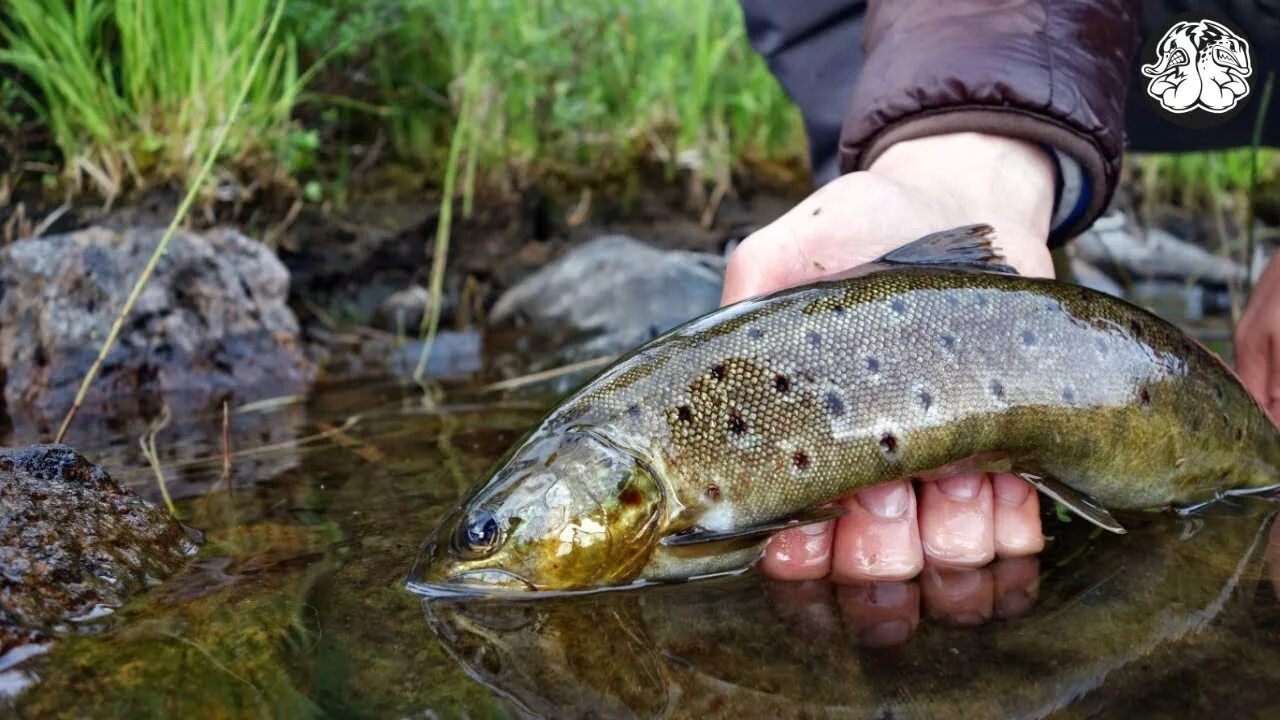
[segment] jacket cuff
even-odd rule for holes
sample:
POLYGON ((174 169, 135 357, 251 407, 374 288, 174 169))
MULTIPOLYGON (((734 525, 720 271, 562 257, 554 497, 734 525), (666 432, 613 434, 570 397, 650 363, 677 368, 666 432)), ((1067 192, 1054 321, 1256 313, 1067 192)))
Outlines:
POLYGON ((1125 92, 1137 43, 1137 9, 1131 0, 1025 0, 996 6, 971 0, 938 3, 934 0, 897 0, 891 3, 873 1, 864 28, 866 62, 853 91, 841 134, 840 165, 843 173, 866 169, 889 147, 900 141, 950 133, 975 132, 1008 136, 1046 146, 1075 163, 1070 167, 1058 162, 1064 180, 1078 166, 1083 190, 1064 217, 1055 209, 1055 241, 1060 242, 1084 231, 1106 208, 1119 180, 1123 148, 1123 125, 1125 92))

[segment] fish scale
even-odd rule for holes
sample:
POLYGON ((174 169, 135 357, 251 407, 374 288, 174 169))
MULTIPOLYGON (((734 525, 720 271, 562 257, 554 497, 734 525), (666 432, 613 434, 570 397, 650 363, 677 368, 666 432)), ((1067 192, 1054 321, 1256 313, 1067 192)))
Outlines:
MULTIPOLYGON (((1170 393, 1183 365, 1157 337, 1150 343, 1132 337, 1122 324, 1091 314, 1080 315, 1044 298, 1045 284, 1032 279, 943 269, 873 274, 849 288, 845 282, 823 283, 743 307, 746 322, 726 333, 719 326, 686 328, 618 367, 617 378, 626 378, 629 364, 658 366, 628 382, 605 382, 599 390, 582 395, 563 409, 573 424, 588 422, 609 428, 627 447, 641 448, 669 481, 686 509, 730 503, 735 511, 717 518, 747 524, 775 518, 801 504, 930 469, 929 461, 940 454, 960 457, 1026 443, 1017 434, 1041 435, 1036 427, 1006 427, 1009 412, 1039 407, 1059 410, 1113 408, 1123 412, 1135 405, 1144 386, 1154 403, 1166 387, 1170 393), (915 437, 922 431, 983 414, 998 431, 953 437, 945 448, 916 449, 915 437), (634 405, 645 409, 639 416, 626 410, 634 405)), ((1202 376, 1192 376, 1182 389, 1196 392, 1202 376)), ((1059 442, 1043 450, 1069 449, 1070 442, 1059 442)), ((1112 497, 1116 507, 1129 503, 1112 497)))
POLYGON ((1106 509, 1195 505, 1227 492, 1273 488, 1280 436, 1257 404, 1221 360, 1175 327, 1134 305, 1081 287, 1014 274, 989 250, 989 228, 971 227, 926 237, 846 275, 737 304, 671 331, 622 359, 552 411, 441 527, 455 547, 480 537, 477 517, 494 525, 495 549, 460 563, 438 550, 423 562, 429 578, 514 577, 536 590, 683 578, 737 569, 755 557, 768 533, 791 524, 829 518, 831 499, 898 478, 916 476, 944 467, 1015 471, 1104 528, 1123 531, 1106 509), (546 520, 546 504, 530 500, 543 487, 571 486, 583 500, 561 518, 575 527, 573 544, 556 541, 566 530, 546 520), (582 526, 605 528, 592 537, 582 526))

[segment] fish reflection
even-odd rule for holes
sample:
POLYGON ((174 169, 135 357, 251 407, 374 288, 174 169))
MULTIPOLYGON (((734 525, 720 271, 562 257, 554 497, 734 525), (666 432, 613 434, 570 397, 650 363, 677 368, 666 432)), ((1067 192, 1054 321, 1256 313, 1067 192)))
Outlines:
POLYGON ((839 585, 827 582, 777 583, 753 575, 624 593, 610 592, 536 600, 450 599, 426 601, 427 618, 442 642, 469 674, 534 717, 892 717, 896 718, 1043 717, 1087 696, 1090 707, 1104 707, 1108 693, 1121 694, 1143 678, 1159 677, 1160 657, 1243 605, 1261 574, 1268 519, 1234 515, 1187 521, 1160 515, 1137 518, 1129 535, 1058 543, 1040 559, 1005 561, 980 570, 931 570, 914 582, 839 585))

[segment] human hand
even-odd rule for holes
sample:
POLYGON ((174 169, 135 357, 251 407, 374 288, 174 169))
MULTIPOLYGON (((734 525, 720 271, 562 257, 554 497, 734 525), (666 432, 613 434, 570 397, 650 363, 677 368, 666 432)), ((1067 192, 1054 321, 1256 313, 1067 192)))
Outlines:
POLYGON ((1256 285, 1234 335, 1236 369, 1244 385, 1275 422, 1280 419, 1280 254, 1271 259, 1256 285))
MULTIPOLYGON (((803 283, 874 260, 886 252, 929 233, 974 223, 988 223, 996 229, 995 242, 1010 265, 1027 275, 1052 277, 1052 262, 1045 244, 1053 203, 1054 170, 1049 156, 1034 145, 1013 139, 973 133, 960 133, 900 142, 889 148, 867 171, 848 174, 824 186, 779 219, 745 239, 730 257, 722 299, 725 304, 803 283)), ((1035 554, 1043 548, 1038 497, 1032 488, 1014 475, 962 473, 921 484, 918 498, 909 480, 897 480, 839 500, 849 511, 836 521, 794 528, 776 534, 767 547, 761 569, 772 578, 797 580, 830 577, 845 581, 900 580, 918 575, 927 563, 960 567, 980 567, 995 558, 1035 554)))

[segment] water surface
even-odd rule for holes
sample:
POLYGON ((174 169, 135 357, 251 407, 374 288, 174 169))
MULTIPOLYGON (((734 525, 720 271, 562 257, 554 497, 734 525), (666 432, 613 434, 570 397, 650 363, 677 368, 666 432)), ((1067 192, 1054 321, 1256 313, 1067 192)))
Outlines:
MULTIPOLYGON (((419 544, 465 488, 540 416, 552 398, 505 398, 458 388, 423 390, 382 383, 353 383, 320 390, 311 397, 257 405, 229 414, 229 473, 224 473, 220 414, 182 419, 156 434, 164 475, 185 521, 206 531, 207 544, 186 574, 170 580, 126 608, 68 630, 51 651, 8 673, 7 680, 30 686, 10 710, 20 716, 485 718, 492 717, 1132 717, 1280 717, 1280 611, 1267 562, 1276 552, 1266 515, 1251 506, 1191 522, 1147 512, 1123 516, 1132 533, 1118 538, 1047 514, 1048 550, 1039 557, 961 574, 927 575, 917 582, 849 585, 771 583, 754 574, 723 580, 532 602, 423 601, 402 588, 419 544)), ((139 452, 136 423, 79 449, 121 480, 155 500, 158 482, 139 452)))

